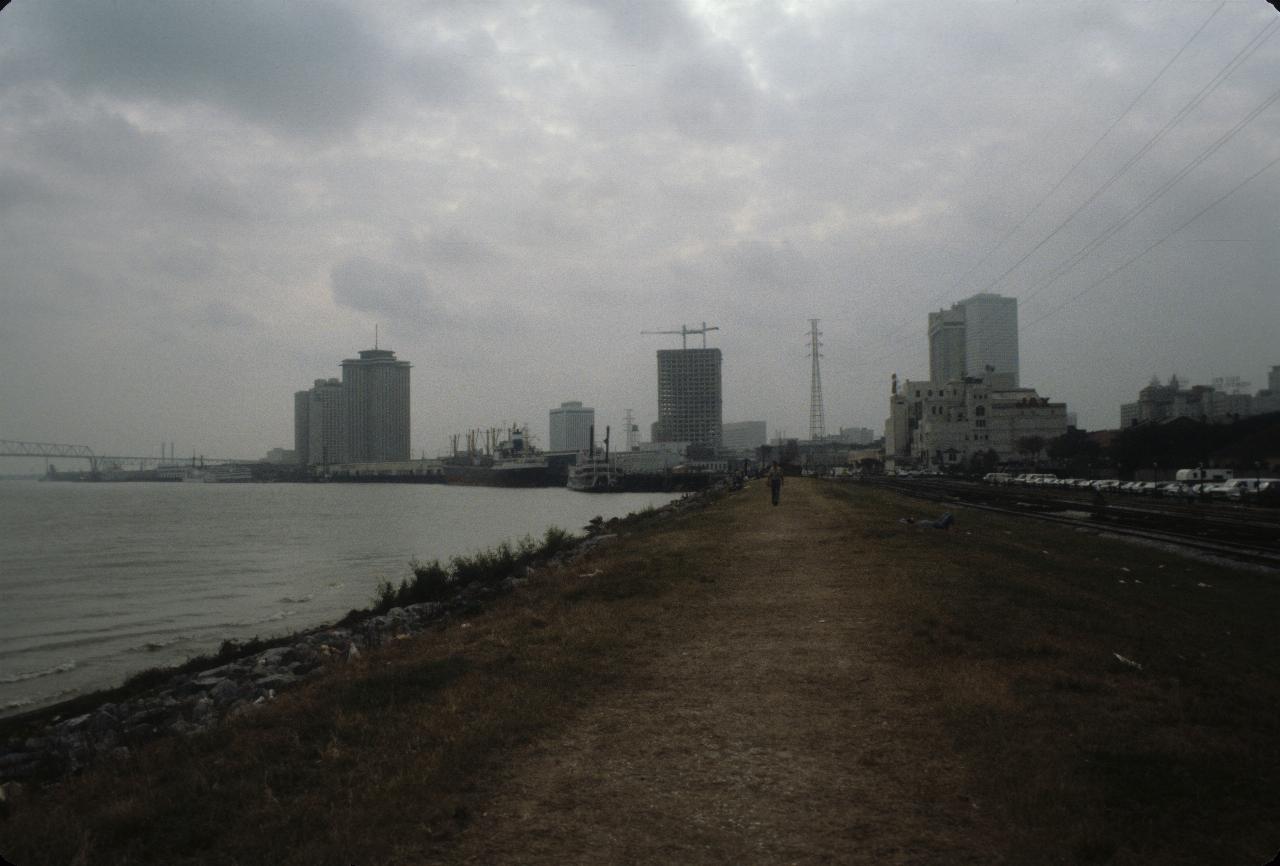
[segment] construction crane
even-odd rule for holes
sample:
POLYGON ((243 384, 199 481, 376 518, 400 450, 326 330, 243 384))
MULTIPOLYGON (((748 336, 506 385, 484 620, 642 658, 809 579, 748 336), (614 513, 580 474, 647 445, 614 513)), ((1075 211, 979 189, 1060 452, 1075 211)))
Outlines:
POLYGON ((640 332, 643 335, 662 334, 679 335, 682 337, 682 348, 687 350, 687 336, 694 334, 702 334, 702 348, 706 348, 706 332, 711 331, 719 330, 718 326, 709 326, 703 321, 700 328, 690 328, 682 324, 681 330, 648 330, 640 332))

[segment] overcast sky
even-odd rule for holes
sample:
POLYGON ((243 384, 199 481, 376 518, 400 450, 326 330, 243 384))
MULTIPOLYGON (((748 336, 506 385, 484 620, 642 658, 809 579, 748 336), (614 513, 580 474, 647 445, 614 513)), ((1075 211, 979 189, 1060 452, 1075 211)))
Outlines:
POLYGON ((375 341, 412 363, 413 452, 441 453, 454 430, 527 421, 545 445, 548 408, 581 399, 617 430, 629 407, 646 433, 656 414, 656 351, 680 342, 639 332, 707 321, 724 356, 724 420, 766 419, 770 433, 808 434, 808 317, 821 318, 826 425, 883 428, 891 375, 927 377, 926 313, 985 289, 1020 298, 1022 382, 1069 406, 1088 429, 1117 425, 1119 408, 1156 372, 1198 382, 1233 373, 1260 386, 1280 354, 1280 164, 1212 204, 1280 155, 1280 39, 1280 15, 1263 0, 945 3, 712 0, 521 0, 352 3, 15 0, 0 13, 0 438, 90 444, 97 452, 153 454, 173 440, 179 453, 253 457, 292 444, 292 395, 375 341))

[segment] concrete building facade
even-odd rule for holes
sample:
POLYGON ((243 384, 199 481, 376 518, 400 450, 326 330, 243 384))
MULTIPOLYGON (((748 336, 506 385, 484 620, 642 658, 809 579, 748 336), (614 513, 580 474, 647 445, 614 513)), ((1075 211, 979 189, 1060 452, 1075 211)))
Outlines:
POLYGON ((717 348, 657 350, 658 382, 658 418, 653 427, 654 442, 686 441, 696 445, 720 448, 722 439, 721 351, 717 348))
POLYGON ((591 431, 595 422, 594 408, 584 406, 580 401, 563 402, 560 407, 550 410, 550 434, 549 451, 579 451, 588 450, 591 445, 591 431))
POLYGON ((397 360, 392 350, 373 349, 359 351, 359 359, 343 359, 341 390, 342 462, 349 463, 403 461, 410 460, 410 362, 397 360))
POLYGON ((854 427, 841 427, 838 434, 835 438, 839 442, 852 445, 866 445, 876 440, 876 434, 870 428, 854 427))
POLYGON ((1273 366, 1268 375, 1268 387, 1253 394, 1237 392, 1239 387, 1248 385, 1233 377, 1225 380, 1215 380, 1214 385, 1194 385, 1185 389, 1175 374, 1163 385, 1157 377, 1153 377, 1150 383, 1139 391, 1137 401, 1120 405, 1120 423, 1121 429, 1144 423, 1165 421, 1183 417, 1199 420, 1226 422, 1254 415, 1280 411, 1280 366, 1273 366), (1214 387, 1225 383, 1226 388, 1214 387))
POLYGON ((885 455, 896 460, 936 466, 960 465, 979 452, 994 451, 1001 462, 1033 458, 1019 451, 1021 440, 1038 436, 1045 444, 1067 432, 1067 412, 1065 403, 1054 403, 1040 396, 1032 388, 1010 388, 990 385, 980 379, 970 378, 943 383, 907 380, 900 391, 890 396, 890 416, 886 423, 885 455))
POLYGON ((742 422, 727 422, 722 425, 722 446, 725 450, 742 452, 751 451, 767 443, 767 426, 765 421, 746 421, 742 422))
POLYGON ((954 307, 950 310, 942 310, 928 315, 928 337, 929 343, 930 377, 933 381, 942 382, 963 378, 965 374, 965 317, 963 308, 954 307))
POLYGON ((342 407, 341 402, 342 384, 337 378, 315 380, 313 388, 308 392, 309 436, 305 464, 310 465, 327 465, 344 462, 343 449, 342 407))
POLYGON ((295 460, 304 465, 308 465, 309 427, 310 390, 294 392, 294 444, 295 460))

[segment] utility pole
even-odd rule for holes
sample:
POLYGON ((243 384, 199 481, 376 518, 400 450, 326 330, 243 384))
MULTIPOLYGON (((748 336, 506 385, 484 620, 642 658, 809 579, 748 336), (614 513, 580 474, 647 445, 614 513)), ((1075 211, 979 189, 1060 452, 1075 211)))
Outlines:
POLYGON ((819 318, 812 318, 810 335, 811 355, 811 395, 809 437, 811 442, 816 443, 821 441, 825 436, 825 429, 820 370, 820 360, 821 356, 819 350, 822 344, 819 339, 821 333, 818 329, 819 318))

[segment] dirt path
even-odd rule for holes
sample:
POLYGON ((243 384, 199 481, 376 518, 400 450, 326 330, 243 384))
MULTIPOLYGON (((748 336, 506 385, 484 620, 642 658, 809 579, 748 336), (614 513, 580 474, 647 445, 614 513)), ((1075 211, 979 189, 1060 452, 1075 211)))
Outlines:
POLYGON ((728 503, 735 529, 707 542, 724 566, 715 590, 670 611, 660 622, 636 624, 645 635, 634 650, 644 658, 622 686, 596 698, 557 736, 515 752, 507 774, 459 841, 448 863, 825 863, 994 862, 980 810, 965 796, 965 773, 935 721, 936 699, 927 675, 909 673, 893 662, 893 624, 871 588, 864 541, 847 508, 821 496, 814 483, 789 479, 781 506, 774 509, 759 481, 728 503))

